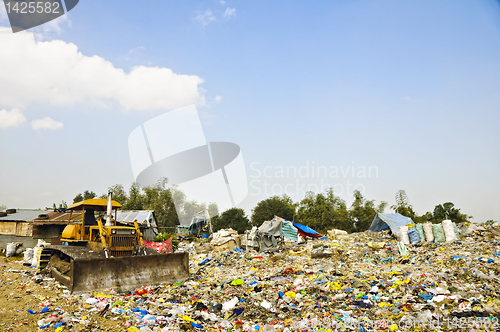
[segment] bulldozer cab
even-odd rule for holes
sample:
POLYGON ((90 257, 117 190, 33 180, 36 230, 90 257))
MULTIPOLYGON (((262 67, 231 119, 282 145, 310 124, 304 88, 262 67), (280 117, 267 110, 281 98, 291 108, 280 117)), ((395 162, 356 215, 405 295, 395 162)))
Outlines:
POLYGON ((119 226, 116 221, 117 211, 121 206, 118 202, 105 199, 89 199, 74 204, 68 207, 70 213, 67 225, 63 231, 61 240, 64 245, 73 246, 88 246, 92 249, 99 252, 103 252, 108 256, 129 256, 133 255, 134 251, 143 246, 142 235, 140 232, 137 222, 134 222, 134 227, 126 226, 119 226), (81 221, 77 222, 70 222, 74 211, 81 211, 82 217, 81 221))
POLYGON ((84 216, 84 223, 85 227, 96 226, 98 225, 97 220, 95 216, 95 212, 93 208, 89 208, 85 211, 84 216))

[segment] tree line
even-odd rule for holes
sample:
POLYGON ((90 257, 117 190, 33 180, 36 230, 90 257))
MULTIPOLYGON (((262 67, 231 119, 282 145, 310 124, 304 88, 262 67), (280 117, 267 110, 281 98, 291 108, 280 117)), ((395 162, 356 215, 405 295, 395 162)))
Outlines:
MULTIPOLYGON (((377 213, 383 213, 388 206, 387 202, 383 201, 377 204, 374 200, 368 200, 356 189, 353 194, 354 200, 349 208, 344 200, 334 194, 332 187, 323 193, 308 192, 300 202, 294 203, 288 195, 274 196, 259 202, 252 211, 251 219, 247 217, 242 209, 234 208, 224 212, 214 221, 215 230, 230 227, 241 232, 249 229, 253 226, 260 226, 264 221, 269 220, 276 216, 308 226, 321 233, 334 228, 344 230, 350 233, 367 231, 377 213)), ((468 221, 472 216, 464 214, 450 202, 436 205, 433 211, 419 216, 413 209, 404 190, 399 190, 395 196, 395 204, 391 206, 392 210, 412 219, 416 224, 425 222, 438 223, 448 219, 458 223, 468 221)))
MULTIPOLYGON (((252 210, 251 217, 247 216, 244 210, 239 208, 232 208, 223 212, 219 216, 217 204, 212 203, 206 204, 187 199, 183 192, 175 186, 167 187, 167 179, 162 179, 156 185, 140 188, 137 183, 133 183, 128 192, 119 184, 109 187, 108 191, 113 192, 113 199, 121 203, 124 210, 154 210, 160 227, 173 228, 180 224, 188 224, 196 213, 207 209, 211 217, 213 226, 215 231, 230 227, 242 233, 254 226, 259 226, 265 221, 270 220, 276 216, 308 226, 321 233, 334 228, 344 230, 350 233, 367 231, 377 213, 383 213, 388 206, 388 202, 382 201, 378 204, 373 200, 368 200, 357 190, 353 191, 354 202, 348 207, 345 201, 335 194, 331 188, 321 193, 308 192, 302 200, 295 202, 287 195, 269 197, 259 202, 252 210), (174 200, 177 204, 179 211, 175 209, 174 200)), ((433 211, 420 215, 415 212, 404 190, 399 190, 395 196, 395 204, 389 207, 394 211, 410 218, 417 223, 427 222, 438 223, 446 218, 458 223, 466 221, 473 217, 462 213, 450 202, 436 205, 433 211)), ((97 194, 88 190, 74 197, 73 203, 92 198, 96 198, 97 194)), ((103 194, 98 198, 107 198, 107 194, 103 194)))
MULTIPOLYGON (((138 184, 134 182, 129 189, 128 193, 121 184, 114 185, 108 188, 108 192, 112 192, 113 199, 121 204, 123 210, 154 210, 158 222, 158 226, 162 228, 169 228, 174 229, 177 225, 189 223, 195 214, 206 209, 209 211, 210 215, 218 215, 218 206, 214 203, 206 204, 187 199, 184 193, 175 186, 167 187, 167 179, 161 179, 154 185, 141 188, 138 184), (174 202, 178 205, 179 211, 177 211, 174 202)), ((73 203, 88 199, 96 198, 98 194, 87 190, 82 193, 77 194, 73 199, 73 203)), ((109 194, 105 193, 97 198, 107 199, 109 194)))

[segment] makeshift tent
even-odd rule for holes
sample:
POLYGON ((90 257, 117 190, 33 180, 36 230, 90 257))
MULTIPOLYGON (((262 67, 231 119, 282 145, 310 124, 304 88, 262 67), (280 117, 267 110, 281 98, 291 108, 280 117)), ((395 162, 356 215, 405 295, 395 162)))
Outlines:
POLYGON ((398 213, 393 214, 385 213, 377 213, 369 229, 370 231, 377 232, 390 228, 393 234, 399 234, 399 227, 405 226, 409 224, 413 223, 412 219, 404 216, 398 213))
POLYGON ((279 220, 283 221, 282 232, 282 234, 284 237, 296 242, 298 241, 298 229, 293 226, 292 222, 289 221, 277 216, 276 216, 272 219, 275 220, 279 220))
POLYGON ((307 226, 291 222, 282 218, 275 216, 272 220, 264 222, 259 228, 255 230, 255 236, 251 236, 248 243, 253 243, 253 247, 261 251, 267 251, 277 246, 279 242, 286 238, 296 242, 298 241, 298 234, 305 238, 306 237, 319 238, 324 236, 307 226))
POLYGON ((297 228, 300 235, 305 238, 307 236, 314 238, 319 238, 324 236, 307 226, 295 223, 293 223, 293 226, 297 228))
POLYGON ((278 242, 282 240, 283 235, 282 231, 284 222, 281 220, 274 219, 270 221, 266 221, 257 229, 255 241, 259 248, 259 251, 266 251, 278 245, 278 242))
POLYGON ((292 240, 291 241, 297 242, 298 240, 298 229, 293 226, 292 222, 286 220, 283 222, 282 233, 285 238, 292 240))

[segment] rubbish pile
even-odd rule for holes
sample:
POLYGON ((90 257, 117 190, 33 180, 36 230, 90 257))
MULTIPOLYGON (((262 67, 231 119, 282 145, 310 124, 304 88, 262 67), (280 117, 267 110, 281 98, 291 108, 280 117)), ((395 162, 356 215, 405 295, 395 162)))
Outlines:
POLYGON ((231 250, 235 248, 240 246, 240 242, 238 232, 234 230, 230 229, 223 229, 213 234, 213 237, 211 243, 213 246, 213 250, 218 251, 231 250))
MULTIPOLYGON (((499 329, 500 307, 500 264, 500 227, 496 225, 463 225, 456 228, 445 222, 439 229, 430 224, 433 237, 431 241, 428 225, 405 225, 408 239, 399 233, 399 241, 389 234, 389 229, 378 232, 369 231, 347 235, 342 232, 329 232, 328 238, 308 240, 303 244, 285 242, 279 247, 267 252, 260 252, 235 246, 221 251, 211 250, 209 244, 180 243, 178 250, 190 252, 190 279, 173 285, 145 286, 130 293, 119 293, 112 289, 92 293, 72 294, 51 278, 46 278, 35 269, 23 266, 22 262, 8 261, 1 263, 0 293, 8 303, 13 303, 20 298, 23 305, 3 305, 1 330, 12 328, 29 331, 40 329, 51 331, 203 331, 319 331, 323 330, 358 331, 455 331, 463 329, 474 331, 499 329)), ((221 237, 237 243, 235 234, 226 230, 227 236, 221 237)))

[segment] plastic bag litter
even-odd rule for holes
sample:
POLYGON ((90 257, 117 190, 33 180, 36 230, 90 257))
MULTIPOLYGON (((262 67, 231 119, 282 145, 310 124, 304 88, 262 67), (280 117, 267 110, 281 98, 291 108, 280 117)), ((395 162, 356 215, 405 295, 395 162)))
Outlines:
POLYGON ((434 241, 434 237, 433 233, 432 224, 430 223, 427 223, 423 224, 423 229, 425 234, 425 238, 427 242, 431 242, 434 241))
POLYGON ((408 232, 409 240, 411 244, 417 243, 420 242, 420 238, 418 233, 415 227, 412 227, 408 232))
POLYGON ((328 239, 333 240, 334 240, 342 236, 347 236, 348 234, 349 233, 343 230, 336 229, 332 229, 332 230, 327 231, 327 235, 328 239))
POLYGON ((415 227, 419 235, 420 241, 425 241, 425 235, 423 227, 423 224, 416 224, 416 226, 415 227))
POLYGON ((237 297, 233 297, 231 300, 224 303, 223 303, 222 307, 224 308, 222 309, 227 311, 233 309, 239 301, 237 297))
POLYGON ((369 247, 373 249, 380 249, 384 248, 385 244, 385 242, 369 242, 367 243, 368 247, 369 247))
POLYGON ((256 235, 257 227, 254 226, 251 231, 246 231, 245 235, 246 237, 246 250, 251 250, 258 247, 258 243, 255 240, 256 235))
POLYGON ((14 243, 8 243, 6 247, 6 257, 11 257, 15 256, 17 245, 14 243))
POLYGON ((401 242, 403 242, 405 244, 410 244, 410 242, 408 234, 408 230, 407 226, 401 226, 399 229, 399 235, 401 242))
POLYGON ((406 247, 403 242, 398 241, 397 245, 398 245, 400 255, 403 257, 409 256, 409 253, 406 247))
POLYGON ((460 239, 460 232, 455 222, 453 222, 453 228, 456 235, 457 239, 460 239))
POLYGON ((446 240, 444 230, 442 225, 440 224, 433 224, 432 227, 433 234, 434 236, 435 242, 445 242, 446 240))
POLYGON ((465 232, 464 235, 470 235, 475 231, 479 230, 480 231, 484 231, 485 229, 485 228, 481 226, 477 226, 476 224, 472 223, 471 222, 468 228, 465 232))
POLYGON ((26 262, 31 264, 33 258, 34 252, 33 248, 27 248, 24 253, 24 262, 26 262))
POLYGON ((446 242, 452 242, 457 240, 457 237, 453 228, 453 224, 451 220, 444 220, 442 223, 443 228, 446 239, 446 242))

